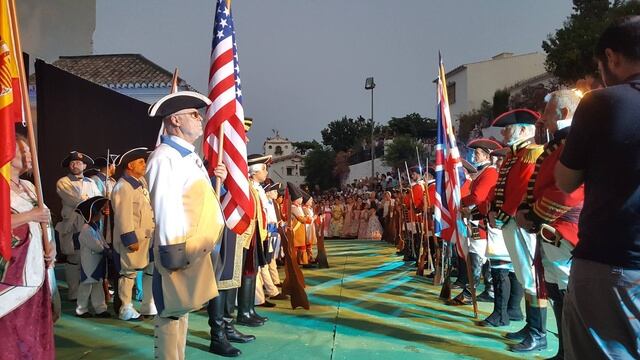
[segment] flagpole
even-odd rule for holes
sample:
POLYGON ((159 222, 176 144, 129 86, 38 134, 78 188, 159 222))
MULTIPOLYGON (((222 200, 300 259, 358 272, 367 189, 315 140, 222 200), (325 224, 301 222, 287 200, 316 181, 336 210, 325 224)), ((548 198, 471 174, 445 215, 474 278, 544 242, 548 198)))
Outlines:
MULTIPOLYGON (((225 123, 224 120, 220 126, 220 129, 218 135, 218 154, 216 166, 217 166, 223 163, 224 139, 224 129, 225 123)), ((220 200, 221 183, 221 179, 217 177, 216 186, 216 194, 220 200)), ((226 7, 230 12, 231 6, 231 0, 226 0, 226 7)))
MULTIPOLYGON (((178 75, 179 71, 177 67, 176 67, 173 74, 170 93, 172 94, 177 92, 178 90, 178 75)), ((156 143, 156 147, 160 145, 161 141, 161 136, 166 134, 165 125, 164 127, 164 122, 161 122, 161 126, 158 134, 156 143)))
MULTIPOLYGON (((27 82, 27 74, 25 74, 25 70, 20 39, 20 35, 15 4, 15 0, 8 0, 11 24, 15 37, 14 42, 15 46, 16 58, 18 65, 18 71, 23 97, 23 106, 25 113, 25 119, 27 127, 27 134, 32 160, 32 168, 37 199, 38 208, 44 208, 43 196, 35 137, 31 112, 27 82)), ((40 223, 42 230, 43 236, 42 240, 45 257, 52 252, 49 236, 49 222, 44 223, 40 223)), ((53 263, 54 259, 49 259, 47 266, 53 263)))

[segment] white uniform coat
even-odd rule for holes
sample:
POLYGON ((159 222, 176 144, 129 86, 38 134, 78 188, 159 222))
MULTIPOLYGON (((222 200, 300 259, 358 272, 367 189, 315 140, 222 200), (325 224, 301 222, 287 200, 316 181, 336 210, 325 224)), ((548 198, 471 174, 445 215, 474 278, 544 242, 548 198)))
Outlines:
POLYGON ((103 279, 105 275, 105 258, 103 254, 104 250, 109 247, 97 225, 95 229, 90 225, 85 223, 82 227, 78 237, 80 245, 81 277, 81 283, 97 283, 103 279))
POLYGON ((221 238, 222 231, 225 226, 220 204, 213 190, 210 179, 200 157, 195 153, 193 145, 176 136, 162 136, 162 142, 148 158, 146 177, 149 185, 151 204, 155 215, 154 249, 155 268, 153 286, 154 298, 160 317, 179 316, 200 308, 218 294, 212 259, 210 255, 215 245, 221 238))
POLYGON ((123 175, 118 181, 112 192, 112 204, 114 211, 114 232, 113 247, 120 257, 121 271, 128 272, 144 269, 150 263, 149 252, 152 243, 153 231, 155 226, 153 212, 150 202, 149 193, 142 182, 128 175, 123 175), (131 251, 127 247, 137 242, 139 246, 138 251, 131 251))
POLYGON ((73 255, 78 249, 74 246, 73 239, 73 234, 80 232, 85 222, 81 215, 75 212, 76 206, 81 202, 92 197, 102 195, 94 182, 89 178, 84 177, 78 178, 73 175, 68 175, 58 180, 56 186, 56 190, 62 201, 62 208, 61 212, 62 220, 56 224, 55 229, 59 232, 61 252, 66 255, 73 255))

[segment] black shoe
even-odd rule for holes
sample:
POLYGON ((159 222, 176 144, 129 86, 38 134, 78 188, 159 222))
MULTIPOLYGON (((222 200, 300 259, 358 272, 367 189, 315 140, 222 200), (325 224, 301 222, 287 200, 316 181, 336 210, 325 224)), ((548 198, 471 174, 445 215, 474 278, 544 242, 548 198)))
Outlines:
POLYGON ((258 306, 267 308, 271 308, 276 307, 276 304, 270 302, 265 300, 265 302, 261 304, 257 305, 258 306))
POLYGON ((540 336, 536 336, 529 332, 527 335, 520 343, 510 346, 510 350, 513 352, 520 353, 529 352, 539 350, 543 350, 547 348, 547 344, 546 335, 540 336))
POLYGON ((227 357, 235 357, 239 356, 242 352, 238 349, 232 346, 227 338, 226 338, 224 330, 219 330, 218 332, 212 335, 209 352, 222 356, 227 357))
POLYGON ((249 316, 246 316, 238 315, 236 319, 236 324, 251 327, 257 327, 262 326, 266 323, 265 322, 260 320, 257 318, 249 316))
POLYGON ((95 314, 95 317, 98 318, 110 318, 112 317, 110 313, 108 311, 104 311, 104 312, 97 314, 95 314))
POLYGON ((91 313, 90 312, 86 312, 86 313, 80 315, 76 313, 75 316, 81 318, 89 318, 93 317, 91 313))
POLYGON ((246 335, 237 330, 232 324, 228 323, 225 324, 226 332, 226 336, 228 340, 228 341, 238 343, 246 343, 254 341, 257 338, 253 335, 246 335))
POLYGON ((288 296, 282 293, 279 294, 275 296, 273 296, 268 299, 272 300, 288 300, 288 296))
POLYGON ((494 297, 489 292, 485 291, 478 295, 477 297, 477 301, 480 302, 494 302, 494 297))
POLYGON ((477 327, 478 326, 485 327, 495 327, 508 326, 506 325, 500 324, 492 322, 488 317, 487 319, 480 321, 476 322, 477 327))
POLYGON ((510 340, 522 341, 523 340, 527 337, 529 333, 529 329, 528 325, 525 325, 522 329, 516 332, 510 332, 505 334, 504 337, 510 340))

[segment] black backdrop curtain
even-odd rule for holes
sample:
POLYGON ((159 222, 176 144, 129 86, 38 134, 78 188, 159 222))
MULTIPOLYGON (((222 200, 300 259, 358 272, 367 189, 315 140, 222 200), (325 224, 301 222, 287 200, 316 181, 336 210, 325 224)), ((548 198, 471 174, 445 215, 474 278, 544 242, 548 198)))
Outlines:
POLYGON ((147 115, 148 104, 109 89, 76 76, 40 60, 35 62, 37 98, 37 126, 38 150, 45 203, 51 208, 54 219, 59 219, 61 204, 56 192, 56 181, 67 174, 67 170, 61 167, 61 161, 71 151, 76 150, 85 153, 93 158, 107 155, 107 148, 114 154, 120 154, 134 147, 144 146, 153 150, 159 129, 160 123, 151 119, 147 115))

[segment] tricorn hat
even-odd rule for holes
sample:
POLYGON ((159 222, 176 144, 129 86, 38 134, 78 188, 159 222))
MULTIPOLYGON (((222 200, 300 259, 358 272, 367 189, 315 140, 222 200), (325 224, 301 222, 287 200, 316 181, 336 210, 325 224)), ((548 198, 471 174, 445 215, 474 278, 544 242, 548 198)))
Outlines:
POLYGON ((253 154, 250 155, 249 154, 247 158, 248 162, 248 166, 250 166, 260 164, 269 164, 271 160, 272 156, 272 155, 253 154))
POLYGON ((87 165, 88 166, 93 166, 94 162, 92 158, 80 152, 76 151, 71 151, 68 156, 64 158, 61 164, 63 168, 67 168, 71 162, 77 160, 81 161, 87 165))
POLYGON ((506 157, 507 155, 511 150, 511 148, 509 147, 504 147, 491 151, 490 155, 492 156, 501 157, 506 157))
POLYGON ((274 191, 279 191, 281 187, 281 183, 272 183, 268 184, 264 184, 263 187, 265 192, 274 191))
POLYGON ((196 92, 190 91, 178 91, 178 92, 167 95, 163 97, 150 106, 148 110, 148 115, 151 117, 156 117, 163 118, 173 114, 181 110, 193 108, 194 109, 199 109, 207 106, 211 104, 211 101, 205 96, 196 92))
POLYGON ((475 149, 478 148, 482 149, 489 153, 494 150, 500 149, 504 146, 496 141, 486 138, 478 138, 480 139, 475 139, 469 142, 467 146, 469 148, 475 149))
POLYGON ((540 114, 534 111, 527 109, 515 109, 504 113, 497 117, 493 122, 491 126, 498 127, 505 127, 511 125, 518 124, 533 125, 537 122, 540 117, 540 114))
POLYGON ((89 222, 93 216, 95 214, 100 211, 109 200, 102 196, 95 196, 80 203, 76 206, 75 211, 81 215, 84 218, 85 222, 89 222))
POLYGON ((130 150, 118 157, 116 164, 119 167, 125 167, 131 162, 138 159, 146 159, 149 155, 148 148, 144 147, 139 147, 130 150))
POLYGON ((461 162, 462 164, 469 174, 474 174, 478 172, 477 168, 464 158, 461 158, 461 162))

